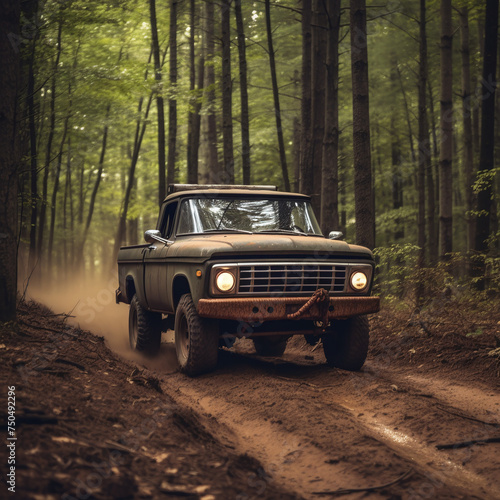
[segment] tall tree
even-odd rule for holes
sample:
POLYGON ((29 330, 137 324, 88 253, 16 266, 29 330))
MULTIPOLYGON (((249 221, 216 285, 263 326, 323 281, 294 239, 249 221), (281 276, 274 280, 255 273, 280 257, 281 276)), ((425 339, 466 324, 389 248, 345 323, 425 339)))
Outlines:
POLYGON ((338 156, 339 144, 338 87, 339 69, 338 71, 339 55, 338 47, 339 43, 340 17, 341 0, 328 0, 326 5, 328 24, 326 66, 325 121, 322 151, 321 186, 321 228, 324 234, 328 234, 330 230, 339 228, 338 202, 338 156))
MULTIPOLYGON (((59 20, 57 39, 57 47, 52 70, 51 84, 49 128, 45 152, 45 156, 43 176, 42 193, 38 229, 37 255, 41 257, 44 237, 44 232, 46 220, 46 213, 48 197, 48 182, 51 162, 52 160, 52 147, 56 125, 56 112, 55 108, 56 100, 57 82, 56 78, 62 50, 61 44, 62 34, 62 20, 59 20)), ((78 45, 75 58, 78 53, 78 45)))
POLYGON ((467 251, 474 249, 475 226, 472 214, 473 206, 473 191, 472 187, 474 168, 474 154, 472 129, 471 108, 472 107, 471 98, 470 54, 469 37, 469 13, 468 6, 465 4, 459 11, 460 22, 462 71, 462 107, 463 129, 463 161, 465 189, 466 210, 467 240, 467 251))
POLYGON ((0 97, 0 232, 0 321, 7 321, 15 319, 16 313, 17 267, 17 235, 18 231, 17 210, 18 174, 20 157, 19 138, 19 119, 18 98, 20 86, 20 52, 11 43, 11 39, 5 35, 10 34, 15 37, 19 37, 20 29, 20 2, 15 0, 7 0, 2 3, 2 16, 0 16, 0 55, 0 86, 2 90, 0 97))
POLYGON ((328 21, 328 16, 326 10, 326 2, 323 0, 313 0, 312 39, 312 57, 311 80, 312 113, 311 117, 312 159, 313 192, 312 202, 316 213, 320 213, 321 202, 322 164, 323 144, 325 125, 325 108, 326 64, 328 21))
POLYGON ((374 203, 372 182, 370 140, 369 109, 368 62, 366 20, 366 0, 350 0, 351 67, 352 75, 353 109, 353 145, 355 212, 356 224, 356 243, 374 249, 375 241, 375 224, 374 203))
POLYGON ((214 19, 214 5, 210 0, 205 3, 205 27, 204 31, 205 61, 206 66, 205 70, 204 99, 206 103, 206 117, 207 155, 206 159, 209 183, 217 182, 219 167, 217 144, 217 125, 215 107, 215 82, 214 59, 215 46, 214 19))
POLYGON ((160 206, 166 194, 165 177, 165 128, 164 105, 162 87, 162 77, 160 51, 157 26, 156 4, 156 0, 149 0, 150 14, 150 19, 152 38, 152 48, 154 60, 156 87, 155 91, 156 95, 158 130, 157 140, 158 140, 158 169, 159 174, 158 191, 158 201, 160 206))
POLYGON ((113 249, 112 262, 115 263, 120 247, 124 241, 126 236, 126 224, 129 206, 131 199, 132 191, 135 181, 135 173, 141 147, 148 121, 148 118, 153 98, 153 93, 151 93, 148 100, 145 112, 143 117, 140 116, 142 109, 142 98, 139 102, 139 118, 137 119, 134 142, 133 151, 129 168, 123 203, 121 208, 118 226, 113 249))
POLYGON ((242 9, 242 0, 235 0, 235 13, 238 41, 239 64, 240 86, 241 110, 241 127, 242 149, 242 164, 243 184, 250 184, 251 174, 250 149, 249 113, 248 94, 247 62, 246 55, 246 45, 242 9))
POLYGON ((273 94, 275 116, 281 167, 284 186, 286 191, 290 191, 290 186, 287 163, 283 132, 281 113, 279 94, 276 71, 275 54, 272 35, 270 5, 270 0, 265 0, 266 23, 266 27, 270 65, 273 94))
POLYGON ((105 156, 107 147, 107 143, 109 127, 109 118, 111 106, 109 103, 106 109, 105 121, 103 131, 101 149, 97 173, 89 204, 89 208, 82 238, 81 247, 82 253, 87 238, 93 216, 96 199, 103 173, 105 156))
POLYGON ((31 274, 34 270, 38 262, 36 234, 37 219, 38 213, 38 165, 35 117, 36 113, 35 106, 35 54, 37 37, 34 37, 32 41, 31 54, 28 71, 28 80, 27 99, 30 151, 30 203, 31 207, 30 234, 29 254, 28 265, 28 272, 31 274))
POLYGON ((481 134, 479 170, 478 175, 482 178, 483 187, 478 193, 478 215, 476 223, 475 249, 480 252, 486 252, 488 248, 488 238, 490 234, 490 226, 492 203, 491 199, 493 179, 492 171, 494 167, 495 125, 495 105, 496 73, 498 38, 498 22, 499 0, 486 0, 486 8, 484 38, 484 51, 481 90, 482 107, 481 112, 481 134))
POLYGON ((417 181, 418 203, 418 215, 417 219, 418 235, 417 242, 420 249, 418 262, 420 267, 423 267, 425 262, 426 238, 425 208, 426 188, 425 178, 426 174, 426 169, 430 161, 431 152, 430 147, 427 114, 427 105, 426 100, 428 71, 427 66, 427 46, 426 23, 426 0, 420 0, 419 37, 419 70, 418 93, 418 162, 417 181))
POLYGON ((70 94, 68 109, 63 123, 62 136, 57 157, 56 171, 55 172, 53 189, 51 198, 50 217, 49 237, 48 242, 48 249, 47 253, 48 257, 48 267, 51 271, 54 252, 54 243, 56 219, 57 198, 59 193, 59 188, 63 158, 64 150, 69 127, 69 122, 71 115, 71 96, 70 94))
POLYGON ((441 82, 440 115, 440 155, 439 168, 440 190, 440 217, 439 222, 440 256, 443 260, 452 251, 452 186, 453 182, 452 171, 453 143, 453 129, 452 86, 453 82, 452 65, 452 43, 453 33, 451 0, 441 0, 441 31, 440 54, 441 82))
POLYGON ((190 0, 189 21, 189 85, 190 94, 189 98, 188 117, 187 153, 187 177, 188 183, 196 184, 198 181, 198 164, 194 162, 194 149, 195 145, 193 140, 195 117, 195 108, 197 100, 195 95, 196 79, 195 39, 195 14, 196 4, 195 0, 190 0))
POLYGON ((439 179, 437 167, 439 160, 439 149, 438 147, 434 109, 434 101, 430 79, 427 79, 427 94, 429 105, 429 110, 430 120, 427 121, 430 126, 430 135, 432 135, 432 156, 428 158, 428 162, 426 168, 427 194, 428 246, 429 250, 429 262, 434 265, 439 260, 439 228, 436 221, 437 207, 439 203, 439 179))
POLYGON ((168 135, 167 181, 167 185, 175 182, 176 173, 175 169, 176 155, 177 129, 177 16, 178 0, 170 0, 170 21, 169 40, 170 55, 169 62, 170 66, 169 70, 170 78, 169 116, 168 135))
POLYGON ((312 112, 311 107, 312 103, 311 92, 312 52, 312 0, 302 0, 302 73, 301 78, 302 82, 301 115, 300 178, 300 190, 303 194, 312 195, 313 191, 312 162, 311 127, 311 116, 312 112))
POLYGON ((234 164, 233 141, 232 110, 232 88, 231 65, 231 43, 230 20, 230 10, 231 0, 222 0, 221 7, 221 32, 222 54, 222 121, 223 143, 223 169, 221 173, 221 182, 225 184, 234 184, 234 164))

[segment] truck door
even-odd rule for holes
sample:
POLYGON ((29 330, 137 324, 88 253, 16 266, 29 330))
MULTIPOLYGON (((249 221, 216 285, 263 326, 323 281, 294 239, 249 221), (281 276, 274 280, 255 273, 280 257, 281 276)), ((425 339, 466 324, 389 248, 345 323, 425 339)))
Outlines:
POLYGON ((144 279, 146 298, 149 308, 157 311, 166 312, 167 294, 167 270, 168 264, 167 255, 169 246, 173 243, 172 237, 178 202, 176 201, 170 203, 163 209, 157 230, 160 230, 162 237, 169 241, 165 243, 156 242, 148 247, 145 252, 144 263, 144 279))

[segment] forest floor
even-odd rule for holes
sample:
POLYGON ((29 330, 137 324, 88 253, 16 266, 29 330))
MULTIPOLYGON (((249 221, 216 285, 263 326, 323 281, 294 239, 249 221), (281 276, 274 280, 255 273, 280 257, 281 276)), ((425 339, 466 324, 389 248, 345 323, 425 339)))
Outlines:
MULTIPOLYGON (((161 356, 153 360, 138 358, 125 359, 110 350, 102 338, 68 324, 67 319, 33 302, 21 305, 17 324, 0 325, 2 404, 6 406, 7 386, 16 386, 16 498, 30 499, 149 498, 245 499, 332 498, 344 493, 344 498, 428 499, 439 498, 500 498, 500 358, 498 354, 500 326, 498 313, 474 320, 467 312, 452 307, 438 316, 413 318, 386 310, 371 319, 372 342, 368 360, 360 372, 354 373, 328 368, 321 349, 310 346, 300 337, 292 338, 282 359, 257 357, 249 340, 238 341, 232 350, 222 350, 217 371, 191 380, 176 371, 173 346, 163 343, 161 356), (348 491, 326 494, 339 489, 348 491)), ((3 489, 9 448, 0 448, 3 489)), ((7 436, 6 413, 2 408, 0 424, 2 435, 7 436)))

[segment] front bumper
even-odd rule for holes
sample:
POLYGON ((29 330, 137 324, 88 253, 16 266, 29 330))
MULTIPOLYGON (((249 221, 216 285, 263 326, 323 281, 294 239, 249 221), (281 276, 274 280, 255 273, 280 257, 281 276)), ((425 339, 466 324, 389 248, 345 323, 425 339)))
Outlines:
MULTIPOLYGON (((280 320, 287 319, 289 314, 293 314, 308 301, 311 297, 261 297, 257 298, 225 298, 199 299, 197 309, 200 316, 208 318, 244 321, 249 323, 280 320)), ((330 297, 328 319, 344 319, 354 316, 378 312, 380 308, 380 297, 347 297, 330 297)), ((321 312, 319 303, 314 303, 308 312, 296 319, 321 320, 321 312)))

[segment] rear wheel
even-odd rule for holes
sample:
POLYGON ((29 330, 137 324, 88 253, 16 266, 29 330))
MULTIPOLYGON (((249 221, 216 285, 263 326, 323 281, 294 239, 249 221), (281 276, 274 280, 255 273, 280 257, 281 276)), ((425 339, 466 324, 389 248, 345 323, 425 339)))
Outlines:
POLYGON ((139 352, 143 352, 149 355, 153 355, 158 353, 161 345, 161 314, 148 311, 140 304, 136 294, 134 295, 130 304, 129 315, 129 342, 132 349, 139 352))
POLYGON ((283 355, 286 349, 287 339, 277 338, 279 339, 262 337, 253 339, 254 344, 257 354, 261 356, 274 356, 279 357, 283 355))
POLYGON ((332 331, 322 337, 324 353, 328 363, 332 366, 351 371, 358 371, 363 365, 366 359, 369 345, 369 325, 367 316, 357 316, 344 320, 337 320, 332 322, 331 329, 332 331))
POLYGON ((185 294, 181 298, 177 307, 175 319, 175 343, 178 362, 182 372, 190 376, 195 376, 213 370, 217 364, 219 341, 219 332, 218 323, 216 320, 201 318, 198 314, 194 303, 190 294, 185 294))

